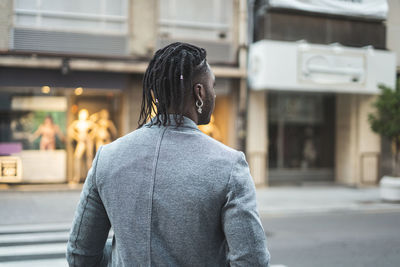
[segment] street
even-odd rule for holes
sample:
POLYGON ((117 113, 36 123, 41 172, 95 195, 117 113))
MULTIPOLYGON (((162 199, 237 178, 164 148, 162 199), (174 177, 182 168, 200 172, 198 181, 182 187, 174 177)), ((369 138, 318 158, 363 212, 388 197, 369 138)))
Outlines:
MULTIPOLYGON (((376 189, 322 188, 296 188, 273 188, 258 190, 258 203, 262 222, 268 238, 268 246, 272 256, 271 261, 272 266, 329 266, 383 266, 394 267, 400 265, 400 204, 380 203, 376 198, 376 189), (336 201, 333 195, 340 196, 340 202, 336 201), (321 212, 322 206, 326 206, 326 212, 321 212), (321 200, 313 204, 313 198, 321 200), (287 196, 285 201, 278 199, 287 196)), ((45 191, 0 191, 0 266, 14 267, 19 266, 68 266, 64 258, 69 228, 75 208, 81 191, 77 190, 45 191)))
POLYGON ((400 212, 337 212, 326 214, 301 215, 278 217, 265 217, 261 219, 268 238, 268 246, 272 255, 271 264, 281 264, 287 266, 305 267, 314 266, 334 267, 341 266, 376 266, 395 267, 400 265, 400 212))

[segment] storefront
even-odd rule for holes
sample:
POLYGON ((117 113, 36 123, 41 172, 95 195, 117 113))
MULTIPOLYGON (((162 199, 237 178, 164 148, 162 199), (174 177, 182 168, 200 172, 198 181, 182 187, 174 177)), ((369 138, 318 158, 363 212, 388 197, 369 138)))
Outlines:
POLYGON ((373 111, 371 104, 375 95, 379 93, 378 85, 382 83, 391 86, 395 84, 395 57, 393 53, 371 48, 351 48, 338 45, 315 45, 302 42, 264 41, 255 42, 250 48, 249 65, 250 100, 248 118, 248 142, 247 151, 251 167, 257 184, 300 183, 311 181, 334 181, 347 184, 375 183, 378 178, 380 147, 380 137, 371 132, 367 119, 369 113, 373 111))
POLYGON ((124 75, 105 73, 73 73, 64 75, 55 70, 23 69, 1 68, 0 104, 0 161, 1 169, 0 182, 15 183, 48 183, 79 182, 83 180, 100 145, 111 142, 122 134, 122 99, 128 84, 129 77, 124 75), (18 80, 17 76, 25 78, 18 80))

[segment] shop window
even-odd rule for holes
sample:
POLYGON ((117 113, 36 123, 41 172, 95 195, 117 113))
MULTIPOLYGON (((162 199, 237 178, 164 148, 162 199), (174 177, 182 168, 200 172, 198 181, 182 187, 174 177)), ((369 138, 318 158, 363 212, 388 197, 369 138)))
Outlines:
POLYGON ((3 170, 0 178, 0 182, 64 182, 66 178, 66 155, 65 146, 67 107, 67 99, 63 96, 51 95, 53 96, 45 96, 45 94, 35 94, 34 90, 26 89, 28 90, 4 90, 0 91, 1 102, 5 104, 1 109, 0 130, 0 161, 3 166, 11 166, 14 161, 15 171, 10 175, 9 171, 11 167, 6 168, 7 172, 3 170))
POLYGON ((92 162, 94 155, 101 145, 107 144, 119 137, 120 121, 120 92, 116 90, 100 90, 77 88, 51 88, 46 85, 41 88, 0 88, 0 143, 0 182, 79 182, 83 181, 92 162))
POLYGON ((119 118, 119 94, 111 92, 104 94, 99 90, 90 92, 85 92, 85 95, 81 95, 71 98, 71 105, 69 110, 68 133, 69 140, 68 144, 69 172, 69 180, 76 183, 80 182, 85 177, 87 172, 90 168, 95 154, 101 146, 111 142, 119 136, 118 131, 120 129, 119 118))

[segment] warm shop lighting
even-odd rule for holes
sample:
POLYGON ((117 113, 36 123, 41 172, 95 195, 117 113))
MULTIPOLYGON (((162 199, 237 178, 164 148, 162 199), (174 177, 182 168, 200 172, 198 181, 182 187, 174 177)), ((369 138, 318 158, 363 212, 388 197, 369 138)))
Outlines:
POLYGON ((77 87, 79 88, 76 88, 74 92, 75 92, 75 95, 81 95, 83 92, 83 88, 81 87, 77 87))
POLYGON ((78 112, 78 107, 75 103, 75 105, 72 105, 71 107, 71 111, 74 115, 75 114, 78 112))
POLYGON ((42 86, 41 91, 42 93, 47 94, 50 92, 51 88, 48 86, 42 86))

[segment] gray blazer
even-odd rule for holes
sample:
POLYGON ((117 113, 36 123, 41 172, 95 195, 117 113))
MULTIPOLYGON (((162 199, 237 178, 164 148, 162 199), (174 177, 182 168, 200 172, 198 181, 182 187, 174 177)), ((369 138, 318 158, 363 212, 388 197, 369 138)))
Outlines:
POLYGON ((86 179, 72 226, 67 251, 67 261, 72 266, 268 266, 269 254, 266 245, 266 238, 257 211, 255 189, 244 154, 228 147, 202 133, 191 119, 185 118, 183 126, 177 128, 172 120, 172 126, 163 127, 147 125, 101 148, 98 152, 86 179), (111 253, 104 247, 111 226, 114 232, 111 253))

